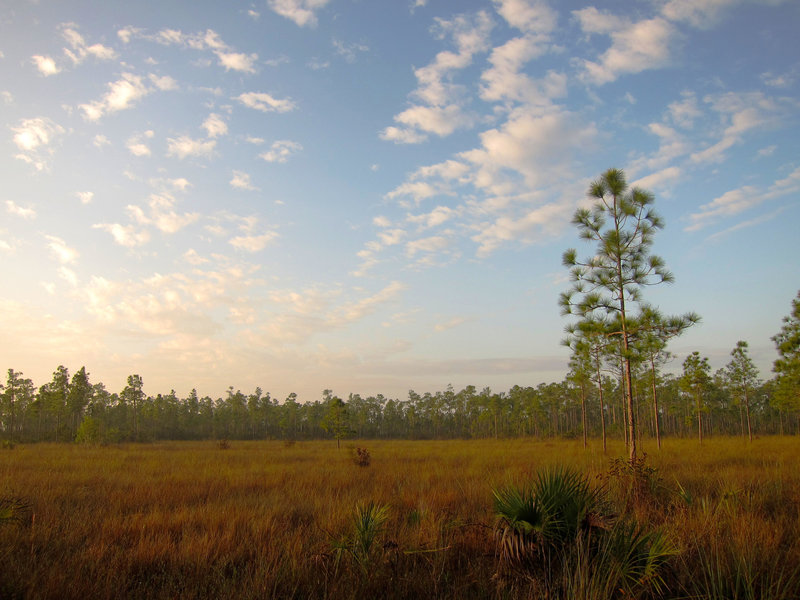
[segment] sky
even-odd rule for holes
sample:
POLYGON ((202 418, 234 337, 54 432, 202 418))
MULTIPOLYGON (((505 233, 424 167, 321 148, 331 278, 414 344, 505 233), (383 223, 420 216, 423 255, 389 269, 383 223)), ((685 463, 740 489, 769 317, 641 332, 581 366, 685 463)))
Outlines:
POLYGON ((746 340, 764 379, 776 358, 773 337, 800 287, 800 3, 789 0, 617 0, 599 3, 546 0, 269 0, 252 3, 10 0, 0 10, 0 369, 14 368, 41 386, 62 363, 73 372, 85 365, 92 382, 120 392, 129 374, 141 374, 145 392, 221 396, 230 385, 247 393, 259 386, 281 400, 294 391, 302 402, 320 399, 324 390, 399 398, 469 385, 500 391, 563 379, 569 361, 557 296, 571 285, 561 255, 572 246, 584 257, 594 252, 569 222, 592 181, 610 167, 624 169, 630 183, 651 191, 666 227, 656 234, 652 251, 664 259, 676 282, 646 289, 644 298, 668 314, 699 312, 703 322, 672 343, 674 372, 694 349, 709 357, 713 370, 725 366, 738 340, 746 340))

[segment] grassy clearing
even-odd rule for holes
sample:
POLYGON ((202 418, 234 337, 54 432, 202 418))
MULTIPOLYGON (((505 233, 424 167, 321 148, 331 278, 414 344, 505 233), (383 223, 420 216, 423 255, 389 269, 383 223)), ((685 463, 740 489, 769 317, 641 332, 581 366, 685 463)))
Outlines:
MULTIPOLYGON (((732 598, 798 598, 800 589, 800 438, 765 438, 748 445, 737 439, 717 439, 698 445, 690 441, 668 440, 660 454, 650 448, 649 469, 631 487, 631 474, 619 469, 609 476, 610 458, 625 455, 623 446, 611 445, 605 457, 597 440, 589 451, 573 441, 499 440, 423 442, 359 441, 370 453, 370 466, 357 467, 349 451, 330 442, 233 442, 228 450, 212 442, 92 447, 38 444, 0 451, 0 496, 29 506, 13 521, 0 525, 0 598, 56 598, 373 597, 542 597, 543 591, 529 576, 499 576, 492 489, 530 483, 542 468, 561 464, 579 470, 593 485, 604 486, 616 514, 661 531, 678 552, 668 560, 663 597, 732 598)), ((580 564, 566 574, 562 589, 591 589, 582 581, 592 570, 580 564)))

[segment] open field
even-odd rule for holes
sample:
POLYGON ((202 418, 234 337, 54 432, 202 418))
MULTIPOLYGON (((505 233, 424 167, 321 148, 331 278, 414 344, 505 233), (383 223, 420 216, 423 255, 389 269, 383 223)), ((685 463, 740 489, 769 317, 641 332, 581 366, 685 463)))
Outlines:
POLYGON ((498 563, 493 535, 493 488, 530 481, 543 466, 559 464, 575 466, 595 485, 604 485, 616 513, 663 531, 676 552, 663 571, 668 589, 658 597, 800 598, 800 437, 760 438, 750 445, 740 438, 711 438, 701 447, 694 441, 669 439, 660 453, 645 444, 649 465, 657 469, 638 498, 631 498, 625 477, 607 476, 611 458, 625 455, 622 445, 611 445, 605 457, 596 439, 588 451, 575 441, 501 440, 422 442, 351 441, 348 445, 368 448, 372 463, 364 468, 353 463, 352 451, 333 442, 234 442, 227 450, 212 442, 172 443, 99 447, 46 444, 20 446, 0 452, 0 496, 29 503, 18 520, 0 526, 0 598, 101 598, 428 597, 451 598, 537 597, 536 586, 518 573, 496 578, 498 563), (354 545, 353 510, 372 502, 389 507, 371 548, 354 545))

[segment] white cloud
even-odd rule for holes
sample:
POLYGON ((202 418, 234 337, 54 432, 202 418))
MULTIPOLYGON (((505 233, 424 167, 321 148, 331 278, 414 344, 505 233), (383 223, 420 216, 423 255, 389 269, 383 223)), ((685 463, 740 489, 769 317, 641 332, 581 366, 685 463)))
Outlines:
MULTIPOLYGON (((617 24, 617 29, 609 31, 612 42, 607 51, 602 54, 597 62, 586 60, 582 61, 583 72, 581 76, 585 81, 599 85, 612 82, 622 75, 665 66, 670 61, 670 45, 676 31, 670 21, 658 17, 629 24, 624 20, 617 24)), ((588 33, 594 32, 591 27, 588 33)))
POLYGON ((57 259, 63 264, 69 264, 74 262, 79 255, 77 250, 69 246, 59 237, 48 235, 44 235, 48 242, 48 247, 57 259))
POLYGON ((703 150, 692 154, 691 158, 695 163, 712 162, 720 162, 724 160, 726 150, 741 142, 744 134, 752 130, 760 129, 776 122, 782 111, 781 105, 761 92, 754 92, 742 93, 728 92, 722 94, 705 96, 704 102, 710 105, 714 111, 719 114, 721 122, 725 127, 720 140, 703 150))
POLYGON ((472 163, 478 170, 474 177, 475 185, 494 194, 506 194, 510 192, 503 171, 515 172, 523 176, 527 189, 536 189, 569 171, 569 162, 574 154, 592 144, 597 136, 596 127, 591 123, 585 123, 574 113, 554 110, 541 115, 527 110, 519 110, 511 113, 508 121, 498 128, 488 130, 480 134, 481 148, 461 153, 462 158, 472 163))
POLYGON ((36 212, 34 208, 28 207, 23 207, 18 205, 14 202, 10 200, 6 200, 6 208, 8 213, 25 219, 36 219, 36 212))
POLYGON ((23 119, 18 127, 12 128, 14 135, 13 139, 20 152, 15 157, 32 165, 40 172, 47 167, 46 156, 52 155, 52 149, 47 147, 54 141, 56 137, 64 133, 64 129, 48 118, 39 117, 31 119, 23 119))
POLYGON ((533 208, 520 215, 510 216, 500 216, 493 222, 476 227, 480 232, 471 238, 479 244, 476 254, 479 258, 488 256, 503 244, 516 240, 526 244, 531 244, 555 237, 569 221, 572 210, 572 206, 556 203, 551 203, 543 206, 533 208))
POLYGON ((190 264, 194 266, 198 266, 209 262, 209 260, 200 256, 194 249, 191 248, 183 254, 183 259, 190 264))
POLYGON ((122 78, 108 84, 109 91, 105 94, 101 100, 79 105, 87 120, 96 121, 106 114, 130 108, 138 100, 147 95, 150 91, 143 82, 142 77, 128 73, 123 73, 122 78))
POLYGON ((390 246, 399 244, 406 236, 406 232, 404 230, 397 228, 392 229, 386 229, 378 232, 378 238, 383 246, 390 246))
POLYGON ((110 145, 110 140, 105 135, 101 134, 96 134, 93 139, 93 145, 98 148, 101 148, 105 146, 110 145))
POLYGON ((206 131, 209 138, 215 138, 228 133, 228 127, 224 120, 216 113, 211 113, 203 123, 202 126, 206 131))
POLYGON ((259 157, 268 162, 284 163, 293 155, 302 150, 303 146, 296 142, 288 140, 280 140, 275 142, 271 145, 270 150, 259 155, 259 157))
POLYGON ((180 159, 193 156, 207 158, 212 156, 216 145, 216 140, 197 140, 184 135, 177 138, 167 138, 168 147, 167 156, 174 156, 180 159))
POLYGON ((270 9, 276 13, 291 20, 301 27, 308 26, 314 28, 317 24, 316 12, 328 4, 328 0, 267 0, 267 4, 270 9))
POLYGON ((598 9, 594 7, 589 7, 572 11, 572 15, 576 18, 582 31, 587 34, 597 34, 608 35, 620 30, 629 25, 629 23, 626 19, 598 9))
POLYGON ((81 63, 89 56, 99 60, 111 60, 116 58, 116 52, 111 48, 98 43, 90 45, 87 45, 82 35, 77 30, 73 24, 65 24, 61 25, 63 37, 72 49, 65 48, 64 52, 72 61, 76 65, 81 63))
POLYGON ((566 95, 566 76, 548 70, 547 77, 537 82, 521 70, 530 61, 544 54, 549 48, 551 34, 557 24, 557 14, 543 2, 530 3, 520 0, 495 1, 498 11, 510 25, 524 32, 523 36, 513 38, 492 50, 489 60, 491 67, 482 73, 481 97, 488 101, 510 100, 531 103, 547 103, 550 98, 566 95))
POLYGON ((125 27, 117 31, 117 35, 122 42, 126 44, 130 43, 131 39, 135 36, 139 35, 142 31, 138 28, 130 27, 125 27))
POLYGON ((760 157, 772 156, 777 148, 777 145, 772 145, 765 147, 758 150, 757 155, 760 157))
POLYGON ((216 54, 219 60, 219 64, 224 67, 226 71, 231 70, 248 73, 255 73, 254 65, 258 58, 258 54, 246 54, 242 53, 218 51, 216 54))
POLYGON ((437 323, 434 327, 434 332, 442 332, 459 326, 467 322, 467 319, 460 317, 455 317, 443 323, 437 323))
POLYGON ((718 19, 719 13, 728 7, 732 6, 741 2, 741 0, 670 0, 662 7, 662 14, 667 18, 674 21, 684 21, 696 27, 703 28, 709 27, 718 19))
POLYGON ((34 55, 32 59, 38 70, 42 75, 47 76, 53 75, 59 73, 60 69, 52 58, 48 56, 34 55))
POLYGON ((711 202, 701 206, 699 212, 690 215, 691 224, 684 229, 687 231, 694 231, 704 227, 721 217, 732 216, 760 203, 762 200, 757 193, 757 189, 752 186, 747 186, 734 190, 728 191, 711 202))
POLYGON ((151 151, 149 147, 146 143, 145 144, 143 139, 151 139, 155 136, 153 130, 148 130, 140 134, 136 134, 129 138, 126 144, 127 149, 135 156, 140 157, 151 156, 151 151))
POLYGON ((412 223, 417 224, 424 228, 430 228, 438 226, 452 219, 457 215, 457 211, 447 206, 438 206, 428 213, 417 215, 410 215, 407 220, 412 223))
POLYGON ((701 206, 698 211, 689 216, 689 224, 684 231, 696 231, 706 227, 724 218, 731 217, 755 207, 769 200, 800 192, 800 166, 786 177, 776 181, 764 192, 753 186, 746 186, 726 192, 711 202, 701 206))
POLYGON ((73 287, 77 287, 78 281, 77 274, 71 269, 65 266, 61 266, 58 271, 60 277, 66 281, 73 287))
POLYGON ((267 93, 259 92, 248 92, 240 95, 234 98, 246 106, 264 112, 280 112, 280 113, 292 111, 296 108, 296 104, 290 99, 277 99, 267 93))
POLYGON ((175 178, 173 179, 169 179, 168 182, 173 188, 181 191, 185 191, 193 185, 185 178, 175 178))
POLYGON ((474 121, 473 117, 464 113, 461 106, 454 104, 443 106, 414 106, 400 113, 394 117, 395 121, 406 126, 406 131, 419 131, 427 133, 433 133, 441 137, 448 136, 458 129, 470 127, 474 121))
POLYGON ((668 182, 678 179, 682 173, 680 168, 673 166, 667 167, 657 172, 638 179, 631 183, 631 187, 638 187, 644 189, 661 188, 668 182))
POLYGON ((262 250, 273 241, 279 237, 277 233, 271 231, 260 235, 242 236, 233 237, 229 242, 231 245, 239 249, 254 253, 262 250))
POLYGON ((249 190, 256 190, 257 188, 252 185, 250 175, 244 172, 240 171, 233 171, 233 176, 229 183, 233 187, 238 189, 249 190))
POLYGON ((369 47, 363 44, 355 43, 347 44, 339 40, 334 39, 332 42, 336 53, 344 58, 346 62, 351 63, 355 62, 358 53, 361 53, 369 51, 369 47))
POLYGON ((426 238, 422 238, 408 242, 405 247, 406 253, 410 258, 421 252, 430 253, 442 251, 450 245, 450 240, 444 236, 431 236, 426 238))
POLYGON ((527 33, 550 33, 555 29, 557 22, 557 13, 546 2, 537 0, 494 0, 498 13, 513 27, 527 33))
POLYGON ((154 86, 158 89, 162 91, 173 91, 179 88, 177 81, 173 78, 169 76, 158 76, 154 74, 149 74, 148 78, 154 86))
POLYGON ((127 211, 136 222, 143 225, 153 225, 161 231, 168 234, 173 234, 188 225, 197 221, 200 216, 196 213, 186 213, 180 214, 173 210, 176 203, 175 199, 170 193, 163 192, 150 195, 148 203, 149 214, 145 214, 141 207, 133 205, 127 206, 127 211))
POLYGON ((414 144, 427 140, 427 135, 419 132, 407 129, 403 129, 393 126, 389 126, 380 132, 380 138, 387 141, 392 141, 397 143, 414 144))
POLYGON ((476 119, 464 110, 463 99, 464 91, 462 87, 451 82, 452 75, 470 65, 475 54, 486 51, 489 46, 489 36, 493 23, 487 12, 481 11, 473 15, 458 15, 451 20, 437 18, 434 32, 439 39, 448 38, 456 47, 457 52, 447 51, 439 52, 433 62, 414 71, 419 85, 410 95, 420 101, 394 116, 394 121, 400 125, 386 127, 380 133, 381 139, 402 143, 418 143, 426 140, 429 132, 441 137, 448 136, 458 129, 471 127, 476 119))
POLYGON ((151 237, 146 230, 137 230, 134 225, 125 226, 118 223, 109 224, 103 223, 93 225, 93 228, 102 230, 111 234, 115 242, 120 245, 128 248, 132 248, 147 243, 151 237))
POLYGON ((75 194, 81 202, 83 204, 88 204, 92 202, 94 195, 94 193, 90 191, 85 191, 81 192, 76 192, 75 194))

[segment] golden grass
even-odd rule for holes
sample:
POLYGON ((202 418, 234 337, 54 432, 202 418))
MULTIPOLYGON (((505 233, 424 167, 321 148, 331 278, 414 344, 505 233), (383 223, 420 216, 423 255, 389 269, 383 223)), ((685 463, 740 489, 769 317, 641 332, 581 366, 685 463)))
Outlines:
POLYGON ((730 438, 707 439, 702 447, 688 440, 666 440, 662 452, 645 447, 658 478, 649 495, 625 506, 621 482, 606 478, 610 457, 624 455, 622 444, 612 443, 604 456, 598 440, 586 452, 579 441, 499 440, 415 442, 395 441, 359 441, 371 453, 370 467, 355 466, 346 447, 338 451, 334 442, 301 442, 288 447, 279 442, 235 442, 225 451, 212 441, 100 447, 38 444, 0 451, 0 497, 20 498, 32 506, 27 522, 0 526, 0 598, 93 598, 436 597, 440 598, 534 596, 522 582, 505 588, 493 577, 496 567, 492 537, 492 487, 528 481, 541 467, 554 464, 573 465, 607 488, 612 499, 640 520, 662 528, 681 551, 674 561, 669 597, 747 597, 745 586, 788 598, 800 596, 800 438, 762 438, 751 444, 730 438), (336 542, 352 534, 352 510, 372 502, 390 509, 369 569, 359 569, 334 552, 336 542), (728 583, 739 576, 750 578, 737 593, 728 583))

